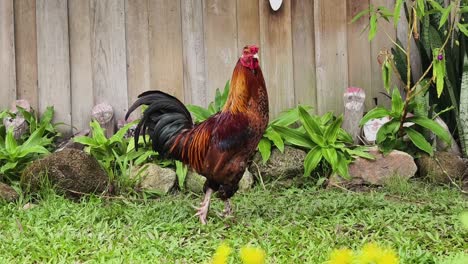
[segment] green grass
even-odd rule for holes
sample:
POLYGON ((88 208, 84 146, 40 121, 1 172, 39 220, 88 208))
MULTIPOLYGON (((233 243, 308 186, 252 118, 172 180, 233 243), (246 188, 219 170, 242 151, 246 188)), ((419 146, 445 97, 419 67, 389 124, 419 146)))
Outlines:
MULTIPOLYGON (((208 226, 200 226, 191 206, 199 203, 199 197, 189 194, 180 194, 147 201, 113 200, 91 197, 80 203, 73 202, 53 194, 46 195, 31 209, 22 209, 26 201, 0 205, 0 263, 161 263, 207 263, 219 244, 224 240, 237 252, 242 245, 250 244, 262 247, 266 251, 269 263, 323 263, 332 249, 343 247, 358 249, 367 242, 374 241, 384 246, 390 246, 399 254, 403 263, 440 263, 443 259, 468 251, 468 231, 463 229, 458 220, 459 214, 468 207, 465 198, 456 191, 443 187, 435 187, 420 183, 410 183, 409 193, 403 195, 392 188, 384 188, 363 193, 356 193, 317 189, 313 187, 282 189, 269 185, 265 191, 259 187, 247 193, 239 193, 233 198, 236 219, 221 219, 215 214, 222 211, 223 203, 216 198, 211 209, 208 226)), ((232 258, 230 263, 238 263, 238 259, 232 258)))

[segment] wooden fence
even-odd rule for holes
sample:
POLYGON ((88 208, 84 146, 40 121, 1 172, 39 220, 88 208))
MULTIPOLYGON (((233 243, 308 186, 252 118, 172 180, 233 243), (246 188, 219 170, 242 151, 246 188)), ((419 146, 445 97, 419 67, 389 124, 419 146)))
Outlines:
MULTIPOLYGON (((313 105, 318 113, 343 111, 343 90, 350 85, 364 88, 367 95, 366 108, 387 100, 379 93, 382 89, 380 67, 376 59, 380 49, 392 45, 382 30, 374 42, 368 42, 366 33, 360 34, 367 23, 365 19, 353 24, 348 23, 355 14, 370 4, 392 7, 393 1, 379 0, 284 0, 281 9, 272 11, 267 0, 54 0, 0 0, 0 108, 5 108, 15 99, 23 98, 29 100, 33 107, 42 111, 49 105, 55 105, 56 120, 70 124, 79 129, 87 126, 90 119, 90 110, 96 103, 109 102, 114 108, 117 120, 121 118, 140 92, 150 89, 159 89, 172 93, 185 102, 206 106, 212 99, 216 88, 222 88, 229 78, 242 48, 246 44, 258 43, 260 47, 260 59, 269 92, 272 115, 299 103, 313 105)), ((380 24, 391 37, 398 33, 391 24, 380 24)))

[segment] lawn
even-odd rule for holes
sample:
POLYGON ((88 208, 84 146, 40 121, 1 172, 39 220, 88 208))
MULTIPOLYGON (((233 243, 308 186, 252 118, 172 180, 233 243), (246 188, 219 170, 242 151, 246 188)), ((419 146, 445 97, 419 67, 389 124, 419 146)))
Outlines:
MULTIPOLYGON (((312 186, 283 188, 278 186, 267 185, 265 190, 259 186, 249 192, 237 194, 233 200, 235 207, 235 219, 221 219, 217 215, 223 208, 223 203, 216 198, 211 209, 208 226, 200 226, 191 206, 197 204, 200 198, 195 195, 183 193, 147 200, 112 199, 89 197, 79 203, 67 200, 53 193, 46 194, 33 208, 25 209, 26 199, 14 204, 0 204, 0 263, 208 263, 216 248, 225 240, 236 252, 243 245, 249 244, 262 247, 268 256, 267 263, 324 263, 332 249, 343 247, 358 249, 367 242, 374 241, 384 246, 392 247, 399 255, 402 263, 440 263, 449 256, 454 256, 463 252, 468 253, 468 231, 463 229, 458 220, 459 213, 468 209, 466 198, 453 189, 432 186, 418 182, 407 185, 395 185, 357 193, 348 191, 319 189, 312 186)), ((233 254, 230 263, 238 263, 237 254, 233 254)))

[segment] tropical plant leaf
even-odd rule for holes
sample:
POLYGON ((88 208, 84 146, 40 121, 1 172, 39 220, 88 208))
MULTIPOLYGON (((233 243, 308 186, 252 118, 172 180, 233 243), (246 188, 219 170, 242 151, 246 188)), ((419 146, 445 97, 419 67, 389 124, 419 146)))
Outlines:
POLYGON ((195 118, 196 121, 199 122, 203 121, 209 118, 213 113, 206 109, 202 107, 195 105, 186 105, 187 108, 195 118))
POLYGON ((279 133, 286 141, 293 145, 310 149, 311 148, 313 148, 316 144, 312 142, 309 138, 297 131, 293 129, 285 127, 275 126, 277 125, 272 125, 273 129, 279 133))
POLYGON ((447 21, 453 6, 453 4, 450 4, 450 5, 443 9, 439 24, 439 29, 442 28, 442 27, 447 21))
POLYGON ((361 120, 359 124, 361 126, 362 126, 372 119, 385 117, 390 116, 390 112, 388 109, 381 107, 376 107, 367 113, 361 120))
POLYGON ((316 146, 309 151, 305 158, 304 163, 304 176, 310 176, 311 172, 315 169, 322 159, 322 152, 320 147, 318 146, 316 146))
POLYGON ((275 146, 283 153, 284 151, 284 142, 282 139, 280 134, 279 134, 270 127, 269 128, 265 133, 265 137, 272 141, 275 146))
POLYGON ((392 94, 392 115, 393 117, 397 117, 401 116, 403 112, 404 104, 401 96, 399 91, 397 87, 394 87, 392 94))
POLYGON ((397 28, 400 19, 400 15, 402 4, 403 4, 403 0, 396 0, 396 2, 394 8, 393 21, 394 19, 394 27, 397 28))
POLYGON ((373 12, 370 18, 369 32, 368 37, 369 41, 373 40, 377 32, 377 13, 373 12))
POLYGON ((186 177, 188 172, 188 168, 186 165, 179 161, 175 161, 176 171, 178 182, 180 188, 184 188, 184 185, 186 177))
POLYGON ((326 128, 325 132, 324 137, 328 144, 332 144, 335 143, 336 139, 337 139, 338 133, 341 127, 341 125, 343 121, 343 116, 341 115, 329 126, 326 128))
POLYGON ((426 117, 416 116, 414 116, 407 119, 407 122, 412 122, 423 127, 428 129, 434 133, 436 135, 443 140, 448 144, 451 144, 451 139, 449 133, 441 126, 436 122, 426 117))
POLYGON ((415 146, 432 156, 433 155, 433 151, 432 147, 427 141, 422 134, 421 134, 415 130, 409 127, 405 127, 404 130, 408 136, 415 146))
POLYGON ((270 157, 271 153, 271 145, 270 141, 263 138, 262 138, 259 143, 258 145, 258 149, 262 157, 263 164, 264 163, 266 163, 270 157))
POLYGON ((322 154, 325 159, 331 166, 334 172, 335 170, 336 172, 338 165, 338 157, 336 149, 327 147, 327 148, 321 148, 322 154))

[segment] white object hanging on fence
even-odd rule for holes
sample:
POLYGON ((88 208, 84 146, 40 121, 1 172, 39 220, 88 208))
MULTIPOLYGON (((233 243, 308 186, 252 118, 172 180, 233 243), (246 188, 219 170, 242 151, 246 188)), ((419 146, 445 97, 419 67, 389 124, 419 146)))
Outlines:
POLYGON ((273 11, 275 11, 279 10, 279 9, 281 6, 283 1, 281 0, 269 0, 270 5, 273 11))

